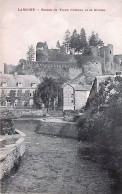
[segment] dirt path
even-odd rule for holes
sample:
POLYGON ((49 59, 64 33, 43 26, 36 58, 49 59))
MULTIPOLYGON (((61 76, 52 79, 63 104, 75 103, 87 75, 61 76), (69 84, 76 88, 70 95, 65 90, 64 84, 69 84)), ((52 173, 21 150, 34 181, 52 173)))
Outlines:
POLYGON ((78 154, 78 150, 79 144, 77 140, 61 138, 45 136, 36 134, 34 131, 38 121, 29 121, 16 121, 15 126, 19 129, 24 132, 27 136, 26 137, 26 151, 22 159, 21 164, 19 168, 16 173, 6 180, 3 184, 2 189, 2 193, 8 193, 12 194, 21 193, 35 193, 58 194, 110 194, 109 185, 110 187, 110 181, 108 177, 107 172, 99 169, 97 165, 89 161, 84 160, 79 158, 78 154))

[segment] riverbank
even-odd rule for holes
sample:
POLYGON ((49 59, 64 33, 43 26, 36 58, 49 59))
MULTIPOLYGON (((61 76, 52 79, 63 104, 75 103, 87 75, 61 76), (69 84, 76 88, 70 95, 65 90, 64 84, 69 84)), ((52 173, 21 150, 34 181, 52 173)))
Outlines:
POLYGON ((21 164, 17 171, 10 177, 5 180, 2 184, 2 193, 20 193, 18 192, 26 193, 30 192, 31 193, 38 193, 63 194, 61 193, 72 194, 76 193, 78 194, 82 194, 86 193, 91 194, 102 194, 106 193, 109 194, 111 193, 110 188, 111 182, 106 171, 101 170, 98 165, 88 160, 84 160, 83 158, 79 157, 78 148, 79 150, 79 142, 75 139, 71 139, 55 137, 45 136, 47 135, 36 134, 35 132, 36 126, 37 128, 38 121, 19 121, 15 121, 15 127, 22 130, 26 135, 26 150, 21 162, 21 164))

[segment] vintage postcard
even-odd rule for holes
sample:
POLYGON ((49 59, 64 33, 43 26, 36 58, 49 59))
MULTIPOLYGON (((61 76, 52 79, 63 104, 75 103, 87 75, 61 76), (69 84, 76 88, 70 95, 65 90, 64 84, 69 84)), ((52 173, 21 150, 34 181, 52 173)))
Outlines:
POLYGON ((0 119, 1 126, 0 133, 0 166, 1 194, 6 193, 15 194, 19 193, 62 194, 122 194, 122 0, 116 0, 20 0, 0 0, 0 20, 1 24, 0 33, 0 119))

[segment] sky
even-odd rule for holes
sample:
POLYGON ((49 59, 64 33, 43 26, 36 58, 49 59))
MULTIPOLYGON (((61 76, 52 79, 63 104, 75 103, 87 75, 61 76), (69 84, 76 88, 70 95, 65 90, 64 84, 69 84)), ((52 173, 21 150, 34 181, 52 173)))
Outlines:
POLYGON ((113 44, 114 48, 114 54, 122 54, 122 1, 118 0, 0 0, 1 13, 0 14, 1 21, 0 32, 0 48, 1 52, 0 61, 0 70, 4 71, 3 70, 3 63, 17 65, 19 60, 23 58, 26 59, 26 55, 28 48, 31 44, 36 48, 37 42, 42 42, 47 41, 48 47, 51 48, 55 48, 56 43, 58 40, 62 43, 65 31, 68 30, 72 33, 75 28, 79 33, 82 27, 84 28, 88 37, 91 35, 92 31, 96 32, 103 41, 105 45, 109 44, 113 44), (17 11, 24 8, 34 8, 36 11, 17 11), (52 9, 53 11, 41 11, 41 9, 52 9), (71 9, 80 9, 84 11, 71 11, 71 9), (94 11, 94 9, 103 9, 106 11, 94 11), (57 12, 53 10, 57 8, 57 12), (60 9, 66 9, 62 11, 60 9))

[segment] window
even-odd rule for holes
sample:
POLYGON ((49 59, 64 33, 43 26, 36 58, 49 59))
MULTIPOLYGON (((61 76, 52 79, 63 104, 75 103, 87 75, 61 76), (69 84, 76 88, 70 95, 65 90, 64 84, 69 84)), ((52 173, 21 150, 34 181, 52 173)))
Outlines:
POLYGON ((17 97, 17 95, 18 91, 15 91, 15 97, 17 97))
POLYGON ((30 91, 30 95, 29 93, 30 97, 33 97, 34 92, 32 91, 30 91))
POLYGON ((8 86, 7 85, 7 82, 2 82, 1 86, 4 87, 8 86))
POLYGON ((14 103, 14 106, 17 106, 18 102, 17 98, 14 103))
POLYGON ((33 103, 33 99, 30 100, 30 104, 32 107, 33 103))
POLYGON ((9 97, 10 96, 10 92, 8 91, 7 90, 6 96, 9 97))
POLYGON ((111 50, 110 53, 111 55, 111 50))
POLYGON ((36 87, 36 83, 31 83, 31 87, 36 87))
POLYGON ((17 85, 18 87, 22 87, 22 83, 20 82, 18 82, 17 85))
POLYGON ((25 106, 26 102, 24 101, 22 101, 22 105, 25 106))

